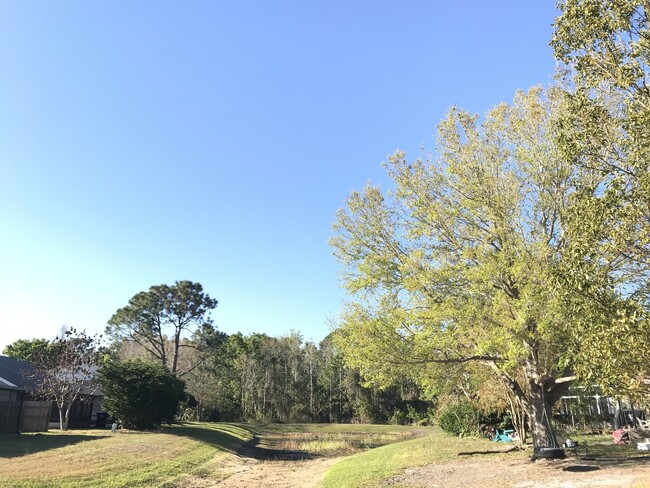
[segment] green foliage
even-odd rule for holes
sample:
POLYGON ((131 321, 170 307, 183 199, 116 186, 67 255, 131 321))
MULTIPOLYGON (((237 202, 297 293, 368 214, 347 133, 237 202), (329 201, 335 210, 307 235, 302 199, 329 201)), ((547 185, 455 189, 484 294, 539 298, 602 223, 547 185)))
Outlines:
POLYGON ((430 379, 431 375, 448 375, 449 369, 438 365, 462 365, 471 361, 490 371, 527 405, 530 414, 535 416, 536 435, 552 443, 552 435, 542 420, 567 384, 559 386, 552 379, 571 374, 573 355, 573 327, 558 292, 556 271, 562 258, 565 217, 576 183, 571 164, 563 158, 554 142, 566 103, 560 90, 535 88, 526 93, 518 92, 513 103, 495 106, 483 119, 453 107, 438 128, 437 153, 411 162, 399 151, 384 165, 395 187, 385 192, 369 184, 362 192, 352 192, 333 227, 337 235, 330 241, 345 270, 344 283, 352 295, 334 337, 348 365, 359 369, 367 380, 384 387, 403 375, 428 387, 440 382, 430 379))
POLYGON ((400 410, 401 409, 395 408, 392 415, 389 420, 389 423, 393 425, 407 425, 408 421, 405 413, 400 410))
POLYGON ((124 427, 138 430, 155 428, 165 421, 171 424, 178 409, 180 401, 185 398, 184 387, 184 382, 167 369, 160 365, 137 360, 121 362, 109 362, 103 365, 98 372, 98 380, 104 394, 103 406, 110 415, 120 421, 124 427))
POLYGON ((147 292, 140 292, 131 298, 128 305, 116 311, 108 322, 107 333, 116 340, 126 339, 137 342, 154 358, 174 373, 178 372, 178 361, 180 348, 187 346, 181 341, 183 332, 195 333, 198 344, 209 346, 224 339, 214 332, 209 314, 217 305, 217 301, 203 292, 202 284, 189 281, 178 281, 173 286, 165 285, 152 286, 147 292), (167 340, 172 342, 172 357, 168 359, 167 340))
POLYGON ((31 362, 36 360, 41 357, 45 356, 48 352, 50 347, 50 341, 43 339, 36 339, 28 340, 20 339, 11 344, 7 345, 3 350, 3 354, 12 358, 31 362))
MULTIPOLYGON (((196 398, 196 403, 182 405, 182 420, 289 422, 388 422, 395 408, 410 416, 409 406, 419 417, 431 404, 421 401, 423 394, 414 382, 406 380, 384 390, 372 385, 363 385, 358 371, 344 366, 341 353, 328 337, 318 345, 308 342, 304 344, 299 334, 293 333, 283 337, 271 337, 264 334, 244 335, 237 333, 203 351, 206 361, 183 376, 188 394, 196 398)), ((184 348, 179 361, 182 368, 193 360, 187 354, 195 354, 195 348, 184 348)), ((139 353, 128 344, 132 357, 137 358, 139 353)))
POLYGON ((433 420, 434 414, 431 408, 425 410, 421 409, 417 409, 411 404, 407 404, 405 409, 395 408, 388 422, 394 425, 413 425, 424 426, 433 425, 433 420))
POLYGON ((568 310, 575 311, 572 318, 578 326, 572 340, 577 346, 579 357, 577 370, 588 383, 598 383, 610 394, 638 394, 649 389, 642 380, 650 375, 650 319, 647 306, 650 298, 650 165, 650 93, 647 88, 650 81, 650 34, 647 2, 632 0, 565 0, 559 4, 560 14, 555 23, 555 32, 552 42, 557 58, 564 63, 563 78, 568 109, 563 118, 557 144, 566 159, 572 161, 585 182, 572 197, 572 208, 566 233, 567 248, 564 254, 567 265, 560 275, 568 310))
POLYGON ((97 384, 94 378, 94 370, 100 361, 100 336, 88 336, 84 331, 78 332, 74 329, 65 331, 61 336, 51 341, 42 339, 26 340, 20 340, 8 346, 4 351, 9 355, 18 359, 28 360, 34 368, 31 372, 22 372, 25 376, 33 382, 35 389, 31 393, 35 396, 55 402, 59 411, 60 429, 67 430, 70 411, 73 404, 78 400, 84 400, 86 395, 91 395, 97 388, 97 384))
POLYGON ((469 402, 464 402, 458 404, 452 405, 448 407, 438 415, 438 425, 446 432, 457 435, 466 434, 478 434, 480 427, 480 411, 476 406, 469 402))

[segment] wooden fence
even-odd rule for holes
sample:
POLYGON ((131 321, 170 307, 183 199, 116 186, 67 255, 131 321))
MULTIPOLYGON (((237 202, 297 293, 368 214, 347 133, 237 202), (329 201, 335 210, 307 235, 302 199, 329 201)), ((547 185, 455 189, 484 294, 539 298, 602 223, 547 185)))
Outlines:
POLYGON ((21 419, 21 432, 30 432, 47 431, 50 417, 50 413, 52 402, 46 401, 24 401, 23 404, 21 419))

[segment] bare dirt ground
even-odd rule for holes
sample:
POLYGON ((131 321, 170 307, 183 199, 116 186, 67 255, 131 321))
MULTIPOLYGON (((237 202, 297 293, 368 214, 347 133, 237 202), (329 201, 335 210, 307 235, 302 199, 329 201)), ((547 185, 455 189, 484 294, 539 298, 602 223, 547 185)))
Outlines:
POLYGON ((293 461, 262 461, 251 458, 243 459, 243 463, 229 467, 223 470, 224 474, 230 474, 228 478, 213 486, 220 488, 263 487, 292 488, 316 488, 320 485, 328 468, 341 459, 332 457, 293 461))
MULTIPOLYGON (((615 487, 638 488, 650 488, 650 458, 627 461, 614 465, 605 462, 583 461, 574 459, 558 461, 541 461, 531 462, 527 460, 498 461, 482 458, 438 463, 421 467, 409 468, 384 483, 382 487, 455 488, 593 488, 615 487)), ((328 468, 343 458, 333 457, 299 460, 262 460, 242 457, 223 467, 221 474, 228 477, 223 480, 202 480, 202 482, 183 485, 184 487, 201 488, 213 487, 220 488, 264 487, 275 488, 315 488, 319 487, 328 468)))
POLYGON ((624 460, 600 461, 572 459, 560 460, 541 460, 534 462, 524 459, 514 459, 510 461, 496 461, 484 457, 480 459, 471 458, 450 462, 445 462, 414 468, 409 468, 386 482, 384 486, 395 486, 433 488, 470 488, 474 487, 489 488, 495 487, 530 488, 580 488, 603 487, 627 487, 650 488, 650 457, 631 458, 624 460))
MULTIPOLYGON (((456 460, 409 468, 379 485, 385 488, 397 486, 417 488, 580 488, 624 487, 629 488, 650 488, 650 457, 647 453, 629 454, 625 457, 581 457, 573 456, 564 460, 540 460, 533 462, 526 457, 518 456, 509 458, 491 451, 465 453, 456 460)), ((260 438, 256 437, 240 449, 237 454, 223 464, 223 459, 217 471, 218 479, 191 477, 179 485, 183 488, 238 488, 242 487, 287 488, 316 488, 320 486, 328 469, 346 456, 315 457, 305 452, 283 449, 271 444, 260 444, 260 438)))
POLYGON ((328 468, 345 456, 315 457, 305 452, 282 449, 275 446, 264 447, 260 444, 260 440, 256 435, 251 441, 247 443, 238 451, 237 455, 226 461, 221 460, 216 473, 219 479, 193 476, 187 477, 176 486, 184 488, 253 488, 259 487, 270 488, 316 488, 320 486, 328 468))

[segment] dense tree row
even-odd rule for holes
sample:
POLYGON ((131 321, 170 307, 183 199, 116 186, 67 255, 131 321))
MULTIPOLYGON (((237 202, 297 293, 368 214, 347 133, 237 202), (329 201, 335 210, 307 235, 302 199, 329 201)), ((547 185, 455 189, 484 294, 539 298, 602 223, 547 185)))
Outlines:
POLYGON ((171 420, 175 411, 184 419, 279 422, 411 422, 428 417, 431 403, 422 400, 422 391, 409 379, 396 379, 387 389, 363 385, 360 372, 345 366, 342 355, 329 336, 319 345, 304 341, 297 332, 279 338, 261 334, 243 335, 239 333, 229 336, 213 328, 209 313, 217 302, 204 293, 200 284, 182 280, 172 285, 160 285, 138 293, 112 317, 107 328, 110 347, 100 349, 98 341, 72 331, 61 339, 49 341, 43 339, 21 340, 7 347, 3 352, 15 358, 32 361, 38 368, 40 386, 36 394, 44 398, 56 400, 62 413, 69 410, 73 402, 83 398, 79 391, 100 385, 105 395, 104 405, 108 412, 127 426, 149 428, 165 420, 171 420), (67 384, 77 376, 82 376, 80 381, 67 384), (157 411, 151 401, 160 407, 157 411))
MULTIPOLYGON (((310 342, 304 343, 300 335, 295 332, 283 337, 273 337, 263 334, 242 335, 238 333, 230 336, 220 334, 220 341, 210 348, 199 351, 198 341, 186 341, 187 347, 179 358, 179 366, 196 363, 198 355, 202 357, 202 363, 183 376, 189 397, 183 406, 182 416, 188 419, 277 422, 404 422, 426 417, 430 402, 423 401, 420 389, 407 379, 385 389, 363 386, 359 372, 344 365, 342 356, 328 337, 317 346, 310 342)), ((116 343, 117 355, 123 359, 148 357, 147 351, 128 342, 116 343)))

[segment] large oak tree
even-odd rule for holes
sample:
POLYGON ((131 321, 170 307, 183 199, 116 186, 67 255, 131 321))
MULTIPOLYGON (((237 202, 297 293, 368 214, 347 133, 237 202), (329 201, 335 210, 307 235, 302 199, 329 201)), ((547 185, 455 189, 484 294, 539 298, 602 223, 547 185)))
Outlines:
MULTIPOLYGON (((360 368, 367 378, 381 383, 406 372, 418 377, 428 374, 445 374, 444 364, 474 363, 492 371, 526 409, 535 447, 557 446, 551 423, 552 408, 575 378, 577 360, 585 360, 580 339, 594 326, 594 320, 575 320, 591 298, 564 285, 575 264, 567 227, 574 224, 572 205, 579 190, 592 184, 592 174, 578 171, 559 149, 566 99, 560 90, 531 89, 528 93, 517 93, 513 104, 496 106, 483 119, 454 107, 438 127, 437 156, 429 155, 410 163, 402 152, 395 153, 385 166, 395 186, 387 192, 369 184, 364 191, 352 193, 334 225, 336 236, 331 240, 336 255, 345 267, 344 283, 355 298, 345 311, 336 337, 350 364, 360 368)), ((614 339, 619 344, 629 339, 629 330, 620 326, 614 339)), ((610 289, 607 304, 618 306, 621 298, 610 289)), ((593 271, 603 264, 594 256, 593 271)))

